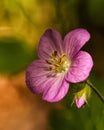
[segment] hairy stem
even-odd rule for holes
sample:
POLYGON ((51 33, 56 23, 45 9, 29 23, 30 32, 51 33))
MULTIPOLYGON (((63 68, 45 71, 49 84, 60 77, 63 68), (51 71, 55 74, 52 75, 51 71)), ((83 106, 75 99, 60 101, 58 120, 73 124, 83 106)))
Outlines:
POLYGON ((97 88, 89 81, 87 80, 86 82, 90 87, 96 94, 103 103, 104 103, 104 98, 97 88))

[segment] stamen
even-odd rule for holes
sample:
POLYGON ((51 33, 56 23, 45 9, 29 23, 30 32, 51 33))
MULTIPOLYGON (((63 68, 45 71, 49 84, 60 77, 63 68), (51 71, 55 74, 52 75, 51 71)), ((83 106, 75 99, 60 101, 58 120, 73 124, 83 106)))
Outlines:
POLYGON ((44 60, 47 62, 45 63, 52 64, 49 60, 44 60))
POLYGON ((55 59, 50 59, 50 61, 53 65, 56 61, 55 59))
POLYGON ((48 69, 48 70, 53 72, 57 74, 63 73, 68 71, 69 68, 71 63, 70 60, 68 60, 65 53, 63 53, 60 57, 57 52, 58 51, 54 51, 51 56, 52 56, 51 59, 45 61, 47 62, 47 63, 52 65, 53 66, 49 66, 48 69))
POLYGON ((53 69, 50 65, 48 68, 49 71, 53 70, 53 69))
POLYGON ((66 56, 65 52, 64 54, 62 54, 61 58, 67 57, 66 56))
POLYGON ((55 67, 59 67, 60 65, 59 64, 55 64, 55 67))
POLYGON ((55 51, 52 53, 52 57, 56 57, 57 55, 57 51, 55 51))

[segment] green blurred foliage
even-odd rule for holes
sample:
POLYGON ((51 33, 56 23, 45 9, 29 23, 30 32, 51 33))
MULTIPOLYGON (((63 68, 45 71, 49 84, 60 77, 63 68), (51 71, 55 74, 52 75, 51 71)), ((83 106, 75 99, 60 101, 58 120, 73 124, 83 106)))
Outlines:
POLYGON ((104 0, 88 0, 88 6, 87 4, 88 9, 88 13, 89 17, 91 20, 92 24, 96 25, 97 26, 101 26, 99 27, 103 26, 104 28, 104 0))
MULTIPOLYGON (((63 102, 64 107, 61 109, 55 109, 51 111, 50 116, 50 121, 51 129, 54 130, 103 130, 104 128, 104 105, 99 99, 96 95, 96 94, 92 92, 92 95, 88 103, 90 104, 86 104, 83 108, 79 109, 76 108, 75 105, 71 106, 71 104, 73 97, 73 93, 72 95, 73 90, 73 86, 74 85, 70 86, 70 90, 69 92, 65 98, 63 102)), ((104 85, 104 81, 103 81, 93 74, 92 75, 90 78, 90 79, 94 84, 94 85, 98 87, 98 88, 102 93, 104 96, 104 91, 103 87, 104 85)))
POLYGON ((63 0, 54 0, 55 14, 56 14, 54 19, 53 20, 53 26, 57 27, 61 32, 63 36, 64 36, 66 32, 67 32, 71 29, 76 28, 78 26, 79 22, 77 15, 77 7, 78 1, 74 0, 67 0, 63 2, 63 0))
MULTIPOLYGON (((0 41, 0 73, 11 74, 19 72, 25 69, 29 63, 33 60, 33 50, 27 45, 22 43, 24 43, 24 42, 18 39, 11 37, 3 37, 5 38, 1 38, 0 41)), ((34 58, 35 60, 35 55, 34 58)))

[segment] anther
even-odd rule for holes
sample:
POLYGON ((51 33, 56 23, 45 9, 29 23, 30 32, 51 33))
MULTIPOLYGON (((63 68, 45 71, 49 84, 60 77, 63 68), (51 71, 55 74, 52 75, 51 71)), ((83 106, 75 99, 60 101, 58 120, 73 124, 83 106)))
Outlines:
POLYGON ((48 70, 53 72, 56 73, 63 73, 67 71, 68 71, 68 70, 70 66, 70 61, 67 59, 66 54, 62 54, 61 56, 58 56, 57 51, 53 51, 53 52, 50 59, 45 61, 47 62, 47 63, 51 65, 51 66, 48 67, 48 70))
POLYGON ((61 58, 62 58, 66 57, 66 54, 62 54, 61 58))
POLYGON ((52 53, 52 57, 56 57, 57 55, 57 51, 55 51, 52 53))
POLYGON ((52 64, 49 60, 44 60, 47 62, 45 63, 52 64))
POLYGON ((48 68, 49 71, 53 70, 53 69, 50 65, 48 68))

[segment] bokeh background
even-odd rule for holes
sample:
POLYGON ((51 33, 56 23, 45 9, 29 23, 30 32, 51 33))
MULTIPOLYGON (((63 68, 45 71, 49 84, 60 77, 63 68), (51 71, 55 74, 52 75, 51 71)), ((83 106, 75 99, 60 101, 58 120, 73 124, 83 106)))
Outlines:
POLYGON ((104 96, 104 0, 0 0, 0 130, 104 130, 104 105, 94 93, 92 92, 89 104, 78 110, 75 106, 71 106, 72 99, 70 90, 66 97, 61 101, 57 103, 48 103, 42 100, 40 95, 35 95, 30 92, 25 83, 25 71, 27 67, 31 62, 37 58, 37 48, 39 40, 44 31, 48 28, 53 28, 58 30, 62 35, 64 37, 66 33, 73 29, 78 28, 86 28, 90 32, 91 36, 90 41, 82 48, 87 51, 92 55, 94 62, 94 67, 90 79, 92 82, 102 93, 104 96))

